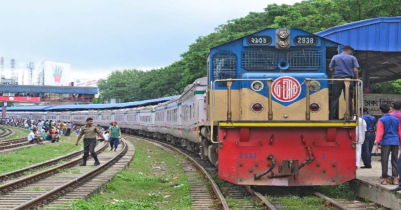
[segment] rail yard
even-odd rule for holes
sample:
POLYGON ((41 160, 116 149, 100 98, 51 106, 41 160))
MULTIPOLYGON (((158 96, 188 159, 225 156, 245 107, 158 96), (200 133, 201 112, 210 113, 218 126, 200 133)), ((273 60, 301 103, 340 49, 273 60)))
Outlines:
POLYGON ((255 1, 244 0, 164 1, 77 1, 22 0, 1 2, 0 15, 3 19, 0 48, 0 101, 2 105, 0 120, 0 210, 182 210, 393 210, 401 210, 401 3, 397 0, 277 0, 255 1))

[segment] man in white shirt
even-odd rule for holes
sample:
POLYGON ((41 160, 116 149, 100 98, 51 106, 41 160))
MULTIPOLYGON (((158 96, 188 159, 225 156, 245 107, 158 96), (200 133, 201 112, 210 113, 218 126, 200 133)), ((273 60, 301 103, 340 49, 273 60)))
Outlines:
POLYGON ((27 138, 28 142, 32 144, 36 143, 39 144, 43 144, 39 137, 36 135, 37 131, 36 129, 33 129, 31 133, 29 134, 27 138))
POLYGON ((359 117, 359 122, 357 127, 356 128, 356 163, 356 167, 357 169, 360 165, 362 149, 362 145, 365 139, 365 133, 367 129, 366 125, 366 121, 361 117, 359 117))

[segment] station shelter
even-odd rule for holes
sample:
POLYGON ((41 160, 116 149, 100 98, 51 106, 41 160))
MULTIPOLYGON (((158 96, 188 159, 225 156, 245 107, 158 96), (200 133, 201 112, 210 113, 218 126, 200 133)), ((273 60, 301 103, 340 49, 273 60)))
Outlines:
POLYGON ((28 103, 31 105, 53 105, 72 104, 76 103, 83 104, 91 104, 95 95, 99 93, 97 87, 86 87, 64 86, 45 86, 23 85, 0 85, 0 102, 7 102, 28 103))
MULTIPOLYGON (((379 17, 360 21, 338 26, 317 33, 315 34, 344 45, 349 45, 354 48, 354 55, 357 59, 361 67, 359 74, 364 86, 364 106, 369 108, 371 114, 380 115, 379 107, 381 103, 386 103, 390 104, 401 99, 401 95, 385 94, 372 94, 371 88, 372 84, 401 79, 401 17, 379 17)), ((327 58, 327 66, 331 58, 327 58)))

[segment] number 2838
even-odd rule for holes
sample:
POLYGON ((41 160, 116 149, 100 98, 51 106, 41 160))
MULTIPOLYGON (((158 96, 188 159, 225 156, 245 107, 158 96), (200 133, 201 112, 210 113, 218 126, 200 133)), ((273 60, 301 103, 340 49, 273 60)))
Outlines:
POLYGON ((239 159, 255 159, 257 158, 257 154, 255 153, 239 153, 239 159))

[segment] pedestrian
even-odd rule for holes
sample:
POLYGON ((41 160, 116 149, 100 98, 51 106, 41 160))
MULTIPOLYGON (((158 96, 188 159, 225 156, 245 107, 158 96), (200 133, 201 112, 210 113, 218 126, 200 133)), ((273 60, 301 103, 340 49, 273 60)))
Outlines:
POLYGON ((121 138, 121 130, 118 126, 116 121, 114 121, 113 124, 113 126, 109 128, 110 136, 110 141, 111 151, 113 150, 113 146, 114 146, 114 150, 115 152, 117 148, 119 143, 119 139, 121 138))
POLYGON ((397 165, 397 161, 401 137, 401 125, 399 120, 389 114, 390 106, 387 104, 381 104, 380 109, 383 115, 379 120, 377 124, 377 131, 375 143, 375 153, 378 154, 378 144, 381 143, 381 155, 382 175, 383 181, 380 183, 386 186, 389 182, 389 177, 387 173, 388 167, 388 162, 390 153, 391 151, 391 160, 392 170, 393 184, 399 184, 397 165))
POLYGON ((357 127, 356 128, 356 167, 357 169, 360 165, 361 155, 362 145, 364 144, 365 138, 365 133, 367 129, 365 120, 361 117, 358 118, 359 122, 357 127))
POLYGON ((40 136, 37 135, 37 129, 32 129, 32 130, 28 136, 27 139, 30 144, 35 144, 33 143, 39 144, 43 144, 41 140, 40 141, 40 136))
POLYGON ((70 136, 71 130, 71 126, 72 128, 70 121, 69 123, 68 121, 67 126, 66 136, 70 136))
POLYGON ((67 126, 66 122, 63 122, 62 125, 62 133, 65 137, 66 136, 67 130, 67 126))
POLYGON ((103 135, 97 127, 92 125, 93 123, 93 119, 91 118, 87 118, 86 121, 86 125, 81 127, 81 131, 79 133, 77 141, 75 145, 78 146, 79 142, 83 135, 84 137, 84 149, 83 162, 79 165, 82 166, 86 166, 86 162, 90 152, 92 156, 95 161, 94 165, 96 166, 100 164, 100 163, 94 150, 96 146, 96 135, 98 135, 105 139, 103 135))
POLYGON ((362 146, 362 160, 364 164, 364 166, 360 168, 368 169, 366 168, 372 168, 371 161, 371 159, 372 151, 375 139, 375 129, 377 122, 376 118, 368 113, 368 108, 366 107, 364 108, 363 109, 363 119, 365 120, 366 124, 365 140, 362 146))
MULTIPOLYGON (((347 78, 350 79, 358 79, 358 71, 359 65, 357 59, 351 55, 352 49, 350 45, 345 45, 342 49, 342 53, 334 56, 331 61, 329 65, 330 71, 334 71, 334 78, 339 79, 343 79, 347 78)), ((345 86, 344 81, 334 81, 330 91, 331 92, 330 96, 329 109, 330 110, 329 117, 330 120, 334 120, 339 118, 338 110, 339 104, 339 98, 342 92, 345 91, 345 86)), ((350 81, 349 92, 349 98, 348 103, 350 114, 350 118, 353 114, 352 103, 354 88, 354 83, 350 81)))
POLYGON ((401 121, 401 110, 400 112, 401 106, 401 101, 397 101, 393 103, 392 108, 393 106, 393 111, 389 114, 392 116, 396 118, 401 121))

